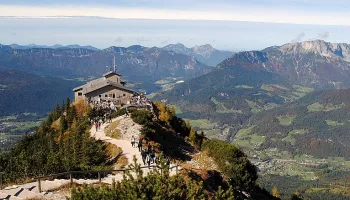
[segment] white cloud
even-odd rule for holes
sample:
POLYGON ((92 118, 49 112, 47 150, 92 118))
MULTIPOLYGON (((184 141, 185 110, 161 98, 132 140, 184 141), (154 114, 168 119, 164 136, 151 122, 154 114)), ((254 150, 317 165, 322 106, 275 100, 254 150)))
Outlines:
POLYGON ((113 41, 119 43, 122 42, 123 42, 123 38, 122 37, 119 37, 113 41))
POLYGON ((50 18, 55 17, 72 17, 76 16, 85 17, 97 17, 123 19, 165 19, 188 20, 211 20, 234 21, 262 22, 275 23, 305 24, 324 25, 339 25, 350 26, 350 14, 346 13, 304 12, 296 10, 289 10, 270 8, 244 7, 230 8, 230 10, 217 11, 197 10, 178 10, 133 8, 111 7, 98 6, 90 7, 64 6, 47 7, 31 6, 0 5, 0 17, 50 18))

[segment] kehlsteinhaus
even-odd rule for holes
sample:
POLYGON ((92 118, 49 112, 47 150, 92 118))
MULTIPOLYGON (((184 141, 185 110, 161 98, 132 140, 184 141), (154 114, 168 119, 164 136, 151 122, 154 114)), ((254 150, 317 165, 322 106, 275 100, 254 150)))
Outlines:
POLYGON ((87 103, 91 105, 100 105, 103 103, 114 104, 114 106, 119 107, 130 104, 133 96, 137 93, 125 87, 126 82, 121 80, 121 75, 113 71, 111 71, 104 74, 103 77, 88 82, 84 85, 80 86, 73 89, 75 96, 75 101, 83 100, 87 103))

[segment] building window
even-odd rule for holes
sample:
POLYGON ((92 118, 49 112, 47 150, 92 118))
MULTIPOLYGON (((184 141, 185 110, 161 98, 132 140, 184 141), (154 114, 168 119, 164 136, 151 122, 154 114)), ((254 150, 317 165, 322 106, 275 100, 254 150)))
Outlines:
POLYGON ((115 98, 115 94, 113 94, 113 98, 115 98))
POLYGON ((107 93, 106 95, 105 93, 105 97, 108 97, 107 93))
POLYGON ((127 94, 123 94, 124 98, 126 95, 127 94))
POLYGON ((82 96, 82 93, 80 92, 79 91, 78 96, 82 96))
POLYGON ((109 94, 109 97, 112 97, 113 95, 114 94, 109 94))
POLYGON ((101 97, 101 95, 98 96, 101 97))

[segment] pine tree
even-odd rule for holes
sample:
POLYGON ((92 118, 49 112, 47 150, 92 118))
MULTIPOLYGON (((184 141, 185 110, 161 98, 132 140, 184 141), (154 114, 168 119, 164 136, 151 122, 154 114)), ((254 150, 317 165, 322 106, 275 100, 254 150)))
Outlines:
POLYGON ((225 191, 226 190, 223 190, 221 186, 219 186, 217 191, 215 193, 212 199, 215 200, 234 200, 234 197, 233 188, 231 187, 225 191))
POLYGON ((61 113, 61 109, 58 103, 57 103, 55 108, 53 112, 53 119, 56 120, 60 117, 61 113))
POLYGON ((68 128, 68 124, 65 116, 63 115, 61 115, 60 120, 60 129, 61 133, 64 133, 68 128))
POLYGON ((67 109, 67 115, 68 127, 70 127, 76 117, 76 110, 74 105, 70 107, 67 109))
POLYGON ((189 140, 192 144, 196 144, 195 143, 197 137, 197 134, 195 130, 192 128, 191 127, 189 136, 189 140))
POLYGON ((201 149, 205 138, 204 133, 202 130, 198 140, 198 145, 199 149, 201 149))
POLYGON ((63 99, 61 107, 62 111, 62 113, 66 111, 66 105, 64 100, 63 99))
POLYGON ((67 97, 66 102, 66 110, 67 112, 70 107, 70 99, 71 98, 67 97))
POLYGON ((3 154, 0 150, 0 172, 3 172, 7 163, 6 164, 7 161, 3 155, 3 154))

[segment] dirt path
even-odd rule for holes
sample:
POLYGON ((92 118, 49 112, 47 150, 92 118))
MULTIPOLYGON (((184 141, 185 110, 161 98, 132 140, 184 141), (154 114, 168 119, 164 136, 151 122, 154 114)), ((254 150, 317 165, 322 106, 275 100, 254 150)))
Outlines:
MULTIPOLYGON (((101 128, 96 132, 96 127, 92 127, 90 131, 91 137, 94 137, 95 139, 104 141, 110 143, 119 147, 122 148, 123 152, 123 156, 124 154, 128 160, 128 164, 133 163, 133 156, 135 155, 139 164, 143 165, 141 154, 138 150, 138 148, 132 147, 131 143, 132 142, 128 140, 116 139, 106 136, 104 129, 110 124, 108 123, 106 123, 101 126, 101 128)), ((111 121, 114 122, 120 120, 124 118, 125 117, 121 116, 116 118, 115 118, 111 121)))

